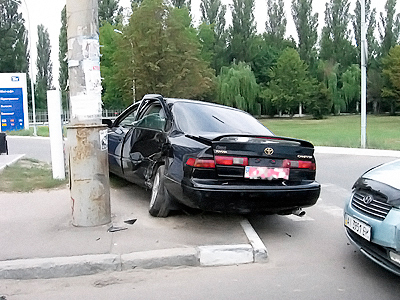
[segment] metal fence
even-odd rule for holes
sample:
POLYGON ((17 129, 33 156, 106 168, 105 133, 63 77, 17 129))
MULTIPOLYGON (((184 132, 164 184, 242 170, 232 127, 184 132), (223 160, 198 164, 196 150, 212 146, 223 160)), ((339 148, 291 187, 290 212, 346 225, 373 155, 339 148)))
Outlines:
MULTIPOLYGON (((48 123, 48 111, 46 110, 36 110, 35 116, 36 118, 36 124, 44 124, 48 123)), ((102 117, 105 118, 114 118, 118 116, 123 110, 119 110, 103 110, 102 113, 102 117)), ((70 111, 68 110, 63 110, 61 116, 63 123, 68 123, 70 119, 70 111)), ((29 111, 29 123, 33 123, 33 115, 32 111, 29 111)))

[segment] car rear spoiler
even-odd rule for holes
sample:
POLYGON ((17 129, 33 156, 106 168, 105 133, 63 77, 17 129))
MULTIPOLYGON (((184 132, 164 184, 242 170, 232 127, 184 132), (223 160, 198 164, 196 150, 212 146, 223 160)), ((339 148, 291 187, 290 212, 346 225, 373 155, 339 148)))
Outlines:
POLYGON ((211 135, 208 137, 202 136, 184 135, 187 137, 207 145, 211 146, 214 141, 216 141, 220 140, 225 137, 247 137, 260 138, 274 140, 281 140, 285 141, 296 142, 300 144, 300 146, 308 148, 314 148, 313 144, 307 141, 299 139, 285 137, 277 136, 264 136, 256 135, 236 134, 229 134, 225 135, 211 135))

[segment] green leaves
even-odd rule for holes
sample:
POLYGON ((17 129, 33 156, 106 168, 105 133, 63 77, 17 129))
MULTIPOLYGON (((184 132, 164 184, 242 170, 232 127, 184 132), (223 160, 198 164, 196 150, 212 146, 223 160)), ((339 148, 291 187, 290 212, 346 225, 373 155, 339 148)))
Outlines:
POLYGON ((36 63, 37 71, 35 89, 35 98, 36 104, 38 109, 43 109, 47 107, 47 90, 53 89, 52 82, 53 79, 52 74, 52 63, 50 59, 51 50, 50 39, 48 31, 41 23, 37 28, 38 32, 37 53, 37 59, 36 63))
POLYGON ((291 48, 288 48, 283 51, 277 62, 276 66, 270 70, 271 81, 269 85, 270 95, 272 103, 276 106, 279 111, 286 112, 290 115, 294 115, 300 104, 304 104, 308 102, 312 84, 311 80, 308 75, 307 66, 301 59, 297 51, 291 48))
POLYGON ((0 73, 11 72, 21 72, 25 73, 28 69, 29 55, 27 51, 28 40, 27 37, 27 32, 25 26, 25 21, 22 16, 18 11, 20 1, 4 0, 0 2, 0 73))
POLYGON ((230 67, 223 67, 220 74, 217 79, 218 85, 217 89, 218 93, 217 99, 218 103, 238 108, 246 111, 255 112, 256 108, 256 100, 259 94, 259 87, 249 65, 243 62, 239 62, 238 64, 234 64, 230 67))
POLYGON ((132 87, 138 101, 146 93, 158 93, 170 97, 196 98, 201 99, 207 96, 213 88, 214 80, 214 72, 209 66, 209 61, 205 61, 202 56, 201 45, 196 31, 192 26, 188 8, 184 5, 181 9, 168 6, 161 0, 144 0, 142 4, 133 11, 128 24, 123 30, 123 34, 117 42, 118 45, 115 50, 114 57, 116 83, 120 86, 124 101, 132 100, 132 87))
POLYGON ((382 72, 386 81, 384 86, 382 90, 382 97, 386 98, 391 106, 391 113, 394 114, 396 110, 396 103, 400 103, 400 46, 398 45, 391 49, 386 57, 382 59, 383 65, 383 70, 382 72))

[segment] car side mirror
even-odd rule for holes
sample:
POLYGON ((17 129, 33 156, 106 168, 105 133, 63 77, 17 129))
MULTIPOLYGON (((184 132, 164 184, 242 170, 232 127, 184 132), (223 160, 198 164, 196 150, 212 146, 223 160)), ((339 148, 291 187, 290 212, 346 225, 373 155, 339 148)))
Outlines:
POLYGON ((105 125, 106 125, 110 128, 111 128, 113 123, 112 120, 108 119, 102 119, 102 124, 105 125))

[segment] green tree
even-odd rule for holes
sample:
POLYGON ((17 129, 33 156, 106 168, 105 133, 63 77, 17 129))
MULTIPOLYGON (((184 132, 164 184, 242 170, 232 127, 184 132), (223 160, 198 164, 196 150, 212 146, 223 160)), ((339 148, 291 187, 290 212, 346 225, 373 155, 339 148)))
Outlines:
POLYGON ((384 81, 382 77, 382 73, 381 70, 375 67, 376 68, 371 68, 368 70, 367 83, 367 101, 372 103, 373 110, 374 114, 378 114, 381 112, 382 106, 382 95, 383 83, 384 81))
POLYGON ((37 48, 37 60, 36 64, 37 70, 35 90, 35 100, 37 108, 42 109, 47 108, 47 90, 53 89, 52 80, 53 80, 52 73, 52 63, 50 59, 51 50, 50 39, 48 31, 42 24, 37 26, 38 37, 37 48))
POLYGON ((396 7, 397 0, 387 0, 385 5, 386 17, 381 11, 380 16, 380 23, 378 28, 380 37, 380 56, 383 57, 387 55, 392 47, 395 46, 398 40, 400 29, 400 16, 398 13, 396 16, 396 11, 395 7, 396 7))
POLYGON ((319 82, 323 83, 327 90, 328 101, 331 105, 330 109, 333 109, 334 114, 338 114, 345 106, 342 96, 338 87, 338 80, 339 64, 331 61, 320 61, 318 66, 319 78, 319 82))
POLYGON ((98 14, 100 26, 101 26, 105 23, 109 23, 113 25, 117 24, 118 23, 122 23, 122 12, 123 8, 119 6, 119 0, 98 0, 98 14))
POLYGON ((266 33, 271 36, 272 39, 276 41, 280 41, 284 39, 286 31, 287 20, 285 15, 284 4, 283 0, 267 0, 267 20, 265 24, 266 28, 266 33))
POLYGON ((67 53, 68 49, 67 38, 67 30, 66 9, 65 5, 61 13, 61 26, 59 36, 59 51, 58 56, 60 68, 59 66, 59 75, 58 80, 61 93, 62 101, 62 105, 64 109, 68 109, 69 104, 68 81, 68 60, 67 53))
MULTIPOLYGON (((366 27, 366 36, 368 47, 368 55, 369 61, 375 57, 377 53, 377 44, 374 33, 376 26, 376 10, 375 8, 371 10, 371 0, 366 0, 365 5, 365 13, 366 19, 365 17, 366 27)), ((361 51, 361 5, 360 0, 357 0, 352 23, 353 23, 353 27, 357 48, 357 54, 359 58, 361 51)), ((360 61, 360 59, 357 60, 360 61)))
POLYGON ((227 33, 225 29, 226 23, 225 17, 226 11, 226 5, 223 5, 220 0, 202 0, 200 4, 202 15, 201 21, 204 23, 199 26, 199 37, 203 47, 203 53, 206 53, 206 60, 210 61, 211 67, 215 70, 217 75, 220 71, 221 67, 228 64, 227 60, 227 33))
MULTIPOLYGON (((118 52, 118 48, 122 39, 126 38, 114 32, 115 27, 108 23, 104 23, 100 30, 99 41, 102 46, 100 49, 101 55, 101 62, 100 66, 102 81, 102 100, 105 109, 121 109, 127 106, 133 102, 133 98, 126 98, 127 101, 123 101, 123 95, 119 84, 119 80, 116 75, 119 67, 115 62, 115 57, 118 52)), ((128 72, 131 70, 128 65, 125 70, 128 72)), ((131 82, 131 88, 133 88, 133 82, 131 82)))
POLYGON ((312 82, 308 74, 307 67, 304 61, 301 60, 297 50, 288 47, 280 56, 275 67, 271 69, 271 77, 272 79, 269 85, 271 100, 280 112, 286 112, 292 117, 298 109, 300 105, 303 105, 308 102, 312 86, 312 82))
POLYGON ((250 62, 251 59, 250 54, 250 47, 254 36, 256 31, 255 21, 254 16, 254 7, 255 3, 254 0, 233 0, 232 13, 232 24, 229 30, 229 41, 230 61, 237 61, 250 62))
POLYGON ((343 73, 342 78, 343 85, 342 88, 342 92, 344 99, 347 112, 354 112, 358 110, 357 106, 358 106, 360 100, 360 96, 361 86, 360 87, 361 79, 361 73, 360 68, 357 64, 353 64, 343 73))
POLYGON ((249 65, 243 62, 233 63, 231 67, 223 67, 220 74, 217 78, 217 99, 218 103, 237 108, 254 113, 256 110, 256 101, 259 94, 259 87, 249 65))
POLYGON ((264 33, 263 35, 257 35, 252 41, 250 49, 251 55, 251 63, 252 69, 256 77, 258 83, 263 86, 267 85, 271 79, 270 76, 270 69, 276 65, 278 59, 282 53, 286 48, 296 48, 295 41, 286 39, 282 40, 278 43, 268 34, 264 33))
POLYGON ((332 106, 332 101, 330 96, 330 92, 323 82, 317 84, 313 81, 313 86, 309 101, 307 103, 307 110, 312 114, 315 119, 322 119, 326 116, 330 114, 332 106))
POLYGON ((316 62, 317 53, 316 46, 318 39, 318 13, 312 14, 312 6, 313 0, 292 0, 292 5, 291 9, 293 18, 295 25, 298 37, 298 49, 300 58, 308 64, 311 70, 315 70, 314 69, 316 62))
POLYGON ((114 58, 117 65, 118 73, 117 77, 122 84, 121 89, 124 99, 132 99, 131 86, 134 81, 137 100, 147 93, 160 93, 172 97, 184 97, 203 98, 212 90, 214 82, 213 70, 208 67, 208 63, 201 58, 200 45, 196 31, 191 25, 191 19, 187 8, 170 8, 160 0, 145 0, 138 8, 134 10, 128 25, 124 30, 126 38, 121 40, 118 51, 114 58))
POLYGON ((397 104, 400 103, 400 46, 396 44, 396 46, 392 48, 389 52, 387 56, 382 59, 383 65, 383 74, 386 80, 384 86, 382 90, 382 97, 386 98, 391 108, 391 114, 394 115, 396 111, 397 104))
POLYGON ((176 8, 187 8, 190 12, 191 8, 191 0, 171 0, 172 5, 176 8))
POLYGON ((29 61, 29 55, 27 49, 28 42, 27 33, 25 26, 25 21, 22 16, 18 11, 20 0, 2 0, 0 3, 0 72, 18 72, 27 73, 29 61))
POLYGON ((202 15, 201 19, 203 23, 205 23, 209 25, 213 24, 215 32, 218 38, 222 38, 225 34, 226 30, 225 31, 226 21, 225 17, 226 11, 226 5, 222 5, 221 0, 201 0, 200 7, 202 15))
POLYGON ((322 35, 320 45, 320 58, 326 61, 331 60, 335 63, 339 63, 339 75, 348 68, 347 67, 356 62, 356 51, 350 40, 350 31, 348 27, 351 17, 349 13, 349 0, 330 0, 330 2, 326 3, 325 18, 325 25, 322 30, 322 35))

